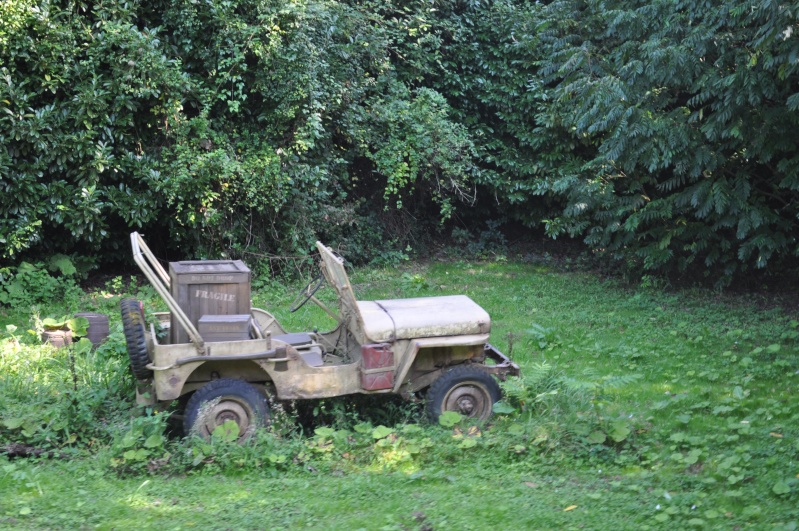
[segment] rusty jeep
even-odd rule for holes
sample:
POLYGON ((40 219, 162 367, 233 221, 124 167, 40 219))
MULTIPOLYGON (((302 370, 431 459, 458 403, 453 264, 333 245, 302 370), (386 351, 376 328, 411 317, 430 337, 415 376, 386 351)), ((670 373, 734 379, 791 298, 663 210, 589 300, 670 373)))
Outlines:
POLYGON ((519 374, 519 366, 489 343, 491 323, 488 313, 466 295, 363 301, 356 299, 342 258, 318 241, 320 275, 301 290, 289 311, 293 312, 312 300, 338 323, 329 332, 287 332, 269 311, 251 307, 249 270, 239 261, 170 262, 168 274, 136 231, 130 235, 134 260, 170 311, 151 315, 148 321, 138 300, 122 299, 121 312, 131 370, 137 380, 137 402, 143 406, 178 401, 183 409, 184 432, 208 437, 227 420, 236 422, 241 438, 270 420, 270 400, 304 400, 359 394, 398 394, 407 399, 425 398, 427 415, 434 421, 445 411, 454 411, 482 422, 489 418, 502 393, 496 380, 519 374), (332 310, 315 296, 325 282, 335 290, 339 307, 332 310))

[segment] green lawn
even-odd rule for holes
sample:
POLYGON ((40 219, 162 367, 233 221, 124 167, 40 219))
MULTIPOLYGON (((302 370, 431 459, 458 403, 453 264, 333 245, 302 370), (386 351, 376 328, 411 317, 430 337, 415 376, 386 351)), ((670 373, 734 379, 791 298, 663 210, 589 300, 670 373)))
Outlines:
MULTIPOLYGON (((564 272, 542 263, 454 262, 393 269, 361 269, 351 275, 359 299, 466 293, 492 315, 492 342, 521 365, 523 376, 503 384, 506 396, 491 424, 474 430, 466 422, 452 427, 430 426, 416 408, 391 401, 330 400, 279 416, 271 432, 259 434, 255 444, 240 448, 221 441, 201 443, 163 437, 164 415, 134 417, 116 310, 121 292, 138 290, 123 283, 84 295, 83 307, 112 313, 113 342, 95 354, 75 350, 73 373, 69 353, 38 346, 22 331, 29 327, 29 309, 7 310, 0 325, 16 324, 21 346, 7 339, 0 350, 0 444, 23 443, 55 452, 54 458, 0 460, 0 527, 24 529, 88 528, 345 529, 799 529, 799 330, 796 316, 769 305, 769 300, 726 296, 700 290, 664 293, 650 289, 629 289, 586 273, 564 272)), ((286 312, 298 285, 288 287, 269 281, 254 294, 255 305, 274 311, 290 331, 330 326, 330 319, 310 304, 295 314, 286 312)), ((150 308, 157 308, 150 291, 138 289, 150 308)))

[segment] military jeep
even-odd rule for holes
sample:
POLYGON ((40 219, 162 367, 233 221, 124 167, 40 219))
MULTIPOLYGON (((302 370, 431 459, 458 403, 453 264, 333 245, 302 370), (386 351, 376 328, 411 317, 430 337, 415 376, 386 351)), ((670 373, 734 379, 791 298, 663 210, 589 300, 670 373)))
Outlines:
POLYGON ((249 270, 239 261, 203 261, 170 263, 168 274, 136 231, 130 235, 134 260, 170 310, 146 321, 141 303, 132 299, 121 300, 121 311, 131 369, 137 380, 137 403, 147 405, 176 401, 183 404, 184 431, 207 437, 226 421, 235 421, 242 437, 269 421, 271 400, 305 400, 356 394, 398 394, 409 400, 424 395, 428 416, 434 421, 447 410, 482 421, 488 419, 502 392, 496 380, 519 374, 519 367, 489 343, 490 317, 476 302, 463 295, 365 301, 357 301, 342 258, 318 241, 320 276, 303 288, 289 310, 295 311, 311 300, 338 322, 329 332, 287 332, 269 311, 251 307, 249 296, 249 270), (330 309, 314 295, 326 281, 337 292, 338 309, 330 309))

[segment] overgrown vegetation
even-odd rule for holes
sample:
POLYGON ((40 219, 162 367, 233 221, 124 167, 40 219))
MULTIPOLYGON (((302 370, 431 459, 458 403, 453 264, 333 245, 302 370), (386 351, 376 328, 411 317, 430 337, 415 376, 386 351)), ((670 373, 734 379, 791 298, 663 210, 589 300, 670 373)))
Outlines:
POLYGON ((11 0, 0 6, 0 528, 121 527, 203 526, 233 528, 294 527, 418 529, 443 528, 799 528, 799 409, 794 396, 799 372, 799 320, 772 300, 746 300, 699 291, 658 292, 675 271, 703 275, 721 287, 744 274, 789 272, 798 255, 799 155, 792 134, 799 124, 797 6, 773 1, 678 2, 613 0, 516 1, 174 0, 99 3, 11 0), (523 377, 503 383, 504 397, 490 426, 474 426, 453 414, 442 414, 439 427, 425 423, 419 405, 364 398, 273 405, 274 423, 241 446, 229 424, 207 441, 181 437, 169 409, 137 409, 118 313, 119 298, 130 295, 161 311, 152 289, 124 276, 85 293, 78 285, 95 267, 127 257, 128 233, 143 230, 163 257, 244 257, 253 267, 255 304, 274 311, 291 330, 306 330, 331 324, 321 311, 285 312, 296 290, 283 284, 309 267, 307 252, 317 238, 334 245, 354 263, 373 263, 354 277, 360 299, 466 292, 490 312, 497 346, 522 365, 523 377), (546 254, 518 258, 503 228, 506 222, 584 241, 589 252, 642 277, 635 289, 566 270, 546 254), (60 351, 40 342, 45 324, 64 326, 68 316, 87 309, 112 315, 110 340, 95 350, 85 338, 60 351), (449 262, 410 265, 408 258, 435 238, 453 242, 449 262))
POLYGON ((14 0, 0 5, 0 235, 2 267, 41 262, 59 252, 84 268, 114 259, 129 230, 139 229, 178 256, 304 256, 317 238, 338 244, 353 261, 368 262, 390 246, 394 253, 424 246, 424 238, 513 220, 554 237, 577 236, 591 249, 635 271, 702 271, 722 285, 744 271, 787 268, 796 257, 798 154, 791 133, 799 124, 797 9, 777 1, 653 2, 570 0, 543 3, 512 0, 450 2, 430 1, 263 0, 190 2, 185 0, 99 3, 14 0))
MULTIPOLYGON (((280 251, 286 254, 304 254, 319 235, 341 242, 355 259, 363 259, 380 244, 388 231, 373 219, 382 216, 383 206, 405 204, 433 219, 450 217, 454 202, 473 199, 474 145, 464 126, 451 120, 448 102, 435 90, 411 86, 396 75, 390 59, 393 40, 367 6, 342 2, 276 2, 271 0, 194 2, 177 0, 164 2, 92 4, 25 1, 3 3, 0 31, 2 68, 0 176, 4 194, 3 259, 60 252, 87 254, 107 260, 131 228, 154 228, 176 248, 209 255, 280 251)), ((398 224, 396 238, 407 236, 398 224)))
MULTIPOLYGON (((224 426, 207 442, 182 438, 168 420, 169 411, 136 408, 117 310, 120 296, 136 296, 152 311, 160 309, 152 291, 140 288, 135 279, 116 278, 92 292, 46 301, 47 306, 19 307, 0 316, 0 448, 0 523, 7 528, 50 528, 80 520, 88 525, 155 527, 170 523, 248 528, 263 527, 265 516, 273 527, 302 527, 321 522, 332 528, 544 527, 629 528, 757 528, 794 529, 799 523, 796 500, 799 490, 799 407, 793 398, 799 366, 799 321, 770 302, 721 297, 703 291, 661 293, 650 288, 631 289, 581 273, 563 272, 543 260, 516 262, 500 257, 491 261, 449 261, 396 269, 355 270, 352 281, 360 299, 466 293, 491 313, 494 342, 522 366, 522 377, 503 383, 505 396, 489 426, 475 426, 454 415, 442 415, 439 426, 428 425, 420 407, 395 401, 346 399, 290 404, 273 403, 274 422, 245 445, 232 444, 237 435, 224 426), (94 352, 85 341, 59 351, 41 344, 32 330, 37 317, 64 315, 79 308, 111 314, 112 336, 94 352)), ((294 315, 286 312, 296 289, 270 280, 254 294, 257 305, 274 310, 289 330, 325 328, 330 318, 308 305, 294 315)))

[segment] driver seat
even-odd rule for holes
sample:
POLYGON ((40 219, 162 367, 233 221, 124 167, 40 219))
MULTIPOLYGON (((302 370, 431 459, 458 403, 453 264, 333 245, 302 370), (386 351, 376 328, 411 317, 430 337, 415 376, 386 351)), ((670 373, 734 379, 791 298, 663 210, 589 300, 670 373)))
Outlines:
POLYGON ((490 333, 490 318, 487 312, 466 295, 457 295, 372 301, 357 301, 348 278, 342 259, 322 243, 316 243, 324 264, 322 270, 327 280, 334 288, 339 296, 342 320, 360 344, 392 342, 401 339, 486 334, 490 333))

